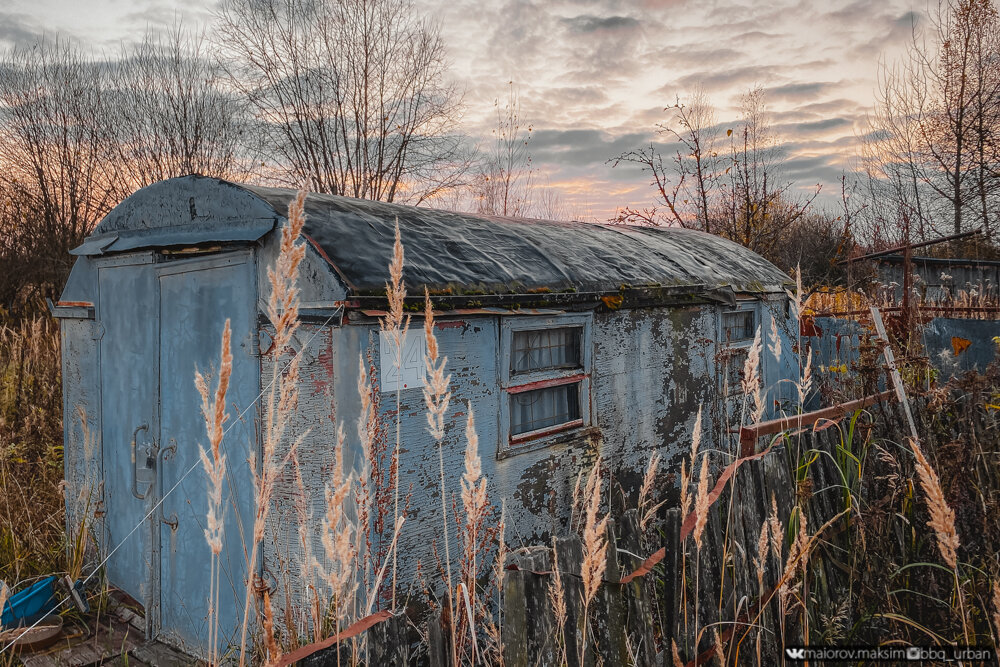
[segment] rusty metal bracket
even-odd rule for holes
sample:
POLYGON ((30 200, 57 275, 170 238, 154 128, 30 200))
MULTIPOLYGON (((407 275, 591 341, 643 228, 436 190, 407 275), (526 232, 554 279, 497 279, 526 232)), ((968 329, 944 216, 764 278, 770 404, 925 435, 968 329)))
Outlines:
POLYGON ((821 419, 833 420, 874 404, 883 402, 894 398, 894 391, 888 391, 810 412, 771 420, 740 428, 741 457, 753 456, 758 437, 776 434, 788 430, 811 426, 821 419))

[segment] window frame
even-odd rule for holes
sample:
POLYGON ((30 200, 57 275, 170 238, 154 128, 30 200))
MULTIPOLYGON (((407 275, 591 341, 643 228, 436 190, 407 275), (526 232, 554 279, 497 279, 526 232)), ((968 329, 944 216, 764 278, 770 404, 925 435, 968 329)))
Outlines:
POLYGON ((550 446, 581 435, 592 424, 591 395, 592 346, 592 314, 561 314, 550 316, 510 316, 501 318, 498 363, 501 403, 500 416, 500 441, 496 455, 501 458, 550 446), (580 366, 573 368, 555 368, 515 373, 511 371, 514 332, 563 328, 580 328, 580 366), (515 435, 511 434, 511 396, 519 393, 566 384, 578 384, 579 419, 515 435))
MULTIPOLYGON (((725 360, 718 369, 718 388, 720 396, 725 399, 730 399, 741 395, 742 389, 740 382, 734 385, 728 384, 729 368, 729 363, 732 351, 739 351, 745 355, 753 344, 757 328, 761 329, 762 348, 766 345, 765 337, 766 333, 762 325, 762 311, 759 300, 754 299, 737 300, 736 306, 719 308, 719 313, 717 331, 718 351, 727 353, 725 360), (754 313, 754 334, 750 338, 731 341, 726 338, 725 314, 736 312, 749 312, 754 313)), ((761 373, 763 378, 765 359, 762 349, 760 363, 761 373)))

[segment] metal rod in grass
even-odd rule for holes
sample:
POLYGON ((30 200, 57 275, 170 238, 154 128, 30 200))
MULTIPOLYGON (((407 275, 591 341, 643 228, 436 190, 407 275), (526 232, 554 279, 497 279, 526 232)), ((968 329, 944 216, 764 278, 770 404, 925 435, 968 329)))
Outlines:
POLYGON ((225 410, 225 399, 232 371, 231 336, 231 321, 227 318, 223 332, 219 378, 214 395, 210 391, 207 378, 196 367, 195 374, 195 385, 202 402, 202 411, 209 442, 209 450, 200 447, 200 459, 208 480, 208 509, 204 534, 211 552, 209 604, 209 664, 218 664, 218 611, 220 568, 219 560, 222 548, 224 528, 222 494, 226 468, 226 455, 219 450, 224 434, 223 426, 229 417, 225 410))
MULTIPOLYGON (((274 328, 273 347, 275 360, 266 409, 260 457, 252 451, 250 461, 256 504, 250 553, 245 555, 248 562, 244 613, 240 638, 240 667, 246 665, 246 638, 254 585, 253 579, 258 562, 258 555, 263 539, 275 482, 285 462, 277 457, 277 448, 284 435, 289 417, 296 403, 298 375, 300 356, 296 354, 283 370, 278 361, 298 328, 299 290, 297 286, 299 267, 305 253, 305 246, 298 242, 305 223, 304 207, 306 192, 301 190, 290 205, 287 223, 282 228, 279 253, 273 266, 268 268, 267 273, 271 290, 267 305, 267 315, 274 328)), ((274 647, 273 624, 265 623, 268 647, 274 647)), ((267 607, 265 616, 270 613, 270 600, 266 596, 263 603, 267 607)))
MULTIPOLYGON (((449 388, 450 375, 445 376, 446 357, 440 357, 437 339, 434 330, 434 321, 432 305, 429 295, 425 287, 425 318, 424 327, 426 343, 425 360, 427 382, 423 392, 427 410, 428 431, 438 445, 442 510, 443 535, 448 592, 447 596, 450 618, 455 620, 455 611, 450 564, 450 554, 447 503, 443 457, 444 419, 451 396, 449 388)), ((457 665, 457 648, 454 632, 451 632, 451 640, 452 662, 457 665)))
MULTIPOLYGON (((380 329, 391 342, 394 354, 394 363, 396 370, 396 382, 395 395, 396 403, 395 426, 395 446, 391 463, 394 472, 398 472, 399 453, 401 442, 401 422, 400 418, 403 350, 410 323, 410 316, 403 313, 406 290, 402 277, 404 258, 404 249, 401 240, 398 217, 395 222, 395 234, 392 258, 389 265, 390 280, 386 284, 388 307, 387 315, 380 322, 380 329)), ((397 569, 396 551, 393 555, 392 582, 392 608, 396 608, 397 569)), ((399 491, 398 475, 393 475, 396 481, 394 485, 394 526, 399 516, 399 491)))

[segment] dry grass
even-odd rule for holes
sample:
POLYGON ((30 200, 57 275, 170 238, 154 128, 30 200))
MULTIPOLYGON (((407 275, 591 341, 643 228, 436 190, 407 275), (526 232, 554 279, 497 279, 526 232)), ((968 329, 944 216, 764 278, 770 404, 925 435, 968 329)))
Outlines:
POLYGON ((461 498, 465 516, 463 531, 462 582, 470 598, 468 606, 469 610, 467 621, 470 628, 474 626, 476 611, 478 607, 476 594, 478 569, 477 561, 480 551, 479 541, 486 517, 487 503, 487 479, 482 473, 473 408, 470 402, 467 407, 466 439, 467 443, 464 460, 465 468, 461 482, 461 498))
MULTIPOLYGON (((333 634, 339 633, 349 622, 357 588, 356 561, 359 548, 359 529, 348 517, 346 503, 354 490, 352 476, 344 474, 344 460, 345 436, 342 423, 338 428, 332 479, 325 489, 326 514, 322 524, 322 541, 326 563, 314 563, 313 567, 326 580, 332 605, 333 634)), ((338 650, 337 659, 339 664, 341 655, 338 650)))
POLYGON ((1000 646, 1000 579, 994 579, 992 582, 992 596, 993 612, 992 617, 996 632, 995 639, 995 644, 1000 646))
POLYGON ((644 532, 656 513, 666 502, 666 500, 653 504, 652 500, 657 471, 661 460, 660 454, 654 450, 650 457, 640 490, 637 505, 639 513, 640 519, 639 523, 640 531, 644 532))
POLYGON ((744 365, 741 381, 741 388, 745 397, 752 398, 754 409, 752 415, 752 423, 759 422, 765 408, 764 394, 762 390, 761 367, 762 339, 760 326, 757 326, 752 344, 749 349, 744 365))
POLYGON ((560 654, 559 665, 565 664, 567 660, 565 631, 568 615, 561 572, 559 566, 556 542, 553 538, 552 553, 552 575, 547 590, 548 599, 552 609, 555 622, 556 639, 560 654))
POLYGON ((30 577, 70 569, 65 556, 64 500, 61 485, 63 475, 61 370, 59 333, 57 324, 47 316, 10 324, 0 324, 0 579, 13 585, 30 577))
POLYGON ((224 531, 222 496, 226 467, 226 456, 221 451, 220 447, 224 434, 223 427, 229 416, 226 412, 225 399, 232 371, 231 336, 230 320, 227 318, 224 328, 220 358, 219 377, 214 397, 210 391, 208 379, 197 368, 195 374, 195 384, 202 401, 202 412, 210 449, 200 448, 201 463, 208 479, 208 510, 204 535, 212 554, 210 576, 209 609, 210 628, 209 635, 209 664, 217 664, 218 624, 217 608, 219 597, 219 556, 222 550, 224 531))

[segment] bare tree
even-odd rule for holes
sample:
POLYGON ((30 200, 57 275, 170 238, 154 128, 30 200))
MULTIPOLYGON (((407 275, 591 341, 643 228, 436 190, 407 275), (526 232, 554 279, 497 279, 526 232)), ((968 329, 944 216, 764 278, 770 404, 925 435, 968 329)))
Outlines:
POLYGON ((2 218, 0 236, 6 266, 3 297, 9 308, 18 299, 25 299, 24 289, 46 296, 54 297, 71 265, 69 250, 80 243, 97 221, 126 194, 107 169, 113 150, 113 137, 107 124, 101 120, 106 116, 106 69, 64 41, 45 41, 33 46, 16 48, 4 54, 0 70, 0 190, 6 212, 2 218))
POLYGON ((548 220, 563 220, 568 219, 569 215, 559 192, 555 187, 548 183, 544 186, 536 186, 532 198, 534 201, 534 213, 538 218, 548 220))
POLYGON ((909 229, 922 239, 949 229, 957 234, 971 227, 985 227, 988 235, 992 230, 1000 187, 998 126, 1000 119, 1000 21, 992 0, 942 0, 930 14, 929 28, 925 33, 915 29, 907 55, 901 62, 882 65, 877 102, 866 143, 866 162, 879 194, 894 196, 898 229, 909 229))
POLYGON ((512 82, 508 82, 507 98, 502 106, 498 97, 494 102, 496 125, 492 131, 492 141, 473 183, 473 194, 477 212, 487 214, 518 217, 527 215, 532 206, 533 176, 532 159, 528 149, 533 127, 525 124, 521 116, 519 93, 512 82))
POLYGON ((123 47, 120 59, 112 64, 108 92, 108 115, 102 120, 114 131, 116 158, 112 163, 120 180, 135 189, 163 179, 193 173, 242 180, 248 176, 256 153, 245 101, 223 88, 218 67, 207 52, 204 34, 191 34, 178 23, 166 35, 147 32, 142 42, 131 48, 123 47))
POLYGON ((725 173, 726 178, 722 184, 718 215, 718 233, 766 256, 772 255, 780 242, 784 231, 797 221, 809 208, 819 191, 819 186, 811 197, 799 203, 787 195, 792 183, 783 179, 781 171, 783 156, 778 140, 770 125, 763 90, 756 86, 741 97, 742 114, 736 130, 730 130, 730 164, 725 173))
POLYGON ((223 0, 218 11, 218 37, 231 83, 250 103, 275 155, 270 166, 278 176, 316 191, 373 199, 421 201, 461 182, 469 164, 456 125, 461 113, 461 98, 445 78, 447 64, 438 26, 418 18, 411 0, 223 0))
POLYGON ((714 109, 704 92, 698 90, 684 103, 678 98, 674 105, 663 110, 673 112, 672 124, 656 124, 657 136, 666 138, 674 148, 672 157, 665 161, 659 148, 652 142, 646 147, 626 152, 610 161, 613 168, 624 162, 635 164, 651 176, 651 182, 656 192, 656 201, 653 206, 641 209, 627 208, 620 210, 616 216, 615 222, 655 225, 666 223, 712 231, 711 214, 712 201, 718 184, 720 158, 717 151, 718 133, 714 109))

